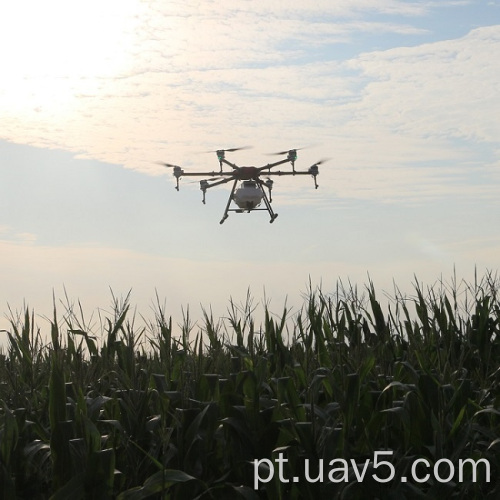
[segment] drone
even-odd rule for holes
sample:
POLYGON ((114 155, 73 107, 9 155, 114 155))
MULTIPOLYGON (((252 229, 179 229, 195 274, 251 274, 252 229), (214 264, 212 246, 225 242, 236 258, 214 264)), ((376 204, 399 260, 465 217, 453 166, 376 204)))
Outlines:
POLYGON ((233 182, 231 190, 220 225, 228 218, 229 212, 244 213, 261 210, 269 212, 271 224, 277 218, 278 214, 274 212, 271 205, 272 201, 271 193, 273 188, 273 181, 270 176, 284 176, 309 175, 313 177, 315 189, 319 188, 316 178, 320 172, 318 166, 326 160, 318 161, 306 170, 300 171, 295 169, 295 162, 297 158, 297 149, 292 149, 271 154, 280 156, 287 155, 284 159, 260 167, 248 166, 239 166, 226 159, 226 153, 239 151, 248 147, 221 149, 215 151, 220 167, 220 171, 204 172, 193 172, 185 171, 180 166, 167 163, 160 163, 163 167, 172 168, 176 181, 175 189, 179 192, 179 181, 181 177, 196 176, 209 178, 200 180, 200 188, 203 194, 202 203, 206 204, 206 191, 213 187, 233 182), (290 162, 292 169, 285 171, 271 169, 290 162), (224 166, 230 167, 230 170, 225 170, 224 166), (265 181, 260 177, 265 176, 265 181))

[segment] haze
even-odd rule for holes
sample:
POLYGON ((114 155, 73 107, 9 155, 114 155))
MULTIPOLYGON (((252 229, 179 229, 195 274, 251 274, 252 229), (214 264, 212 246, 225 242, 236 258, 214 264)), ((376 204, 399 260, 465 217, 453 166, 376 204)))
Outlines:
POLYGON ((249 289, 257 302, 266 298, 278 313, 286 301, 296 312, 310 283, 332 293, 339 278, 362 287, 371 278, 380 293, 393 290, 393 282, 410 293, 415 279, 429 284, 454 274, 465 279, 499 267, 500 111, 498 65, 500 58, 500 2, 363 0, 264 2, 236 1, 200 2, 122 1, 25 1, 3 3, 0 9, 1 78, 0 83, 0 242, 1 310, 33 308, 37 314, 51 316, 53 298, 79 300, 88 311, 110 306, 112 290, 116 297, 131 291, 131 302, 147 317, 157 294, 176 321, 189 306, 195 319, 200 318, 200 304, 224 317, 230 298, 241 303, 249 289), (249 145, 254 148, 230 154, 229 159, 241 165, 264 165, 270 161, 269 152, 303 147, 295 166, 304 170, 323 157, 331 160, 320 167, 318 191, 309 177, 276 178, 272 204, 279 218, 269 225, 267 213, 233 214, 220 226, 229 186, 209 190, 203 206, 198 184, 185 179, 177 194, 172 174, 155 162, 175 163, 192 170, 219 168, 215 155, 204 151, 249 145))

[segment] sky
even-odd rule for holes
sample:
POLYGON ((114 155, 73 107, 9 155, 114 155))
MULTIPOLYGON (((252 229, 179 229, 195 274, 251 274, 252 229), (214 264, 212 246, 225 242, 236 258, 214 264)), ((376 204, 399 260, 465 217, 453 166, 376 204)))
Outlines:
POLYGON ((474 275, 499 269, 500 105, 500 1, 427 1, 369 0, 269 1, 230 0, 205 1, 115 0, 82 2, 21 0, 0 5, 0 50, 2 62, 0 94, 0 328, 8 328, 9 311, 34 310, 42 329, 46 330, 54 299, 62 317, 66 306, 81 303, 87 317, 111 309, 112 297, 129 297, 139 316, 152 317, 157 296, 175 323, 188 311, 196 321, 210 308, 216 318, 225 318, 230 301, 243 305, 249 291, 258 309, 265 302, 279 315, 285 304, 298 313, 310 286, 333 294, 339 281, 363 288, 371 280, 381 295, 398 290, 411 295, 416 281, 428 285, 454 276, 470 281, 474 275), (231 185, 210 189, 204 206, 198 184, 184 177, 177 193, 172 172, 157 162, 175 163, 188 171, 213 171, 219 168, 214 149, 252 146, 226 156, 239 166, 263 166, 276 159, 268 153, 299 148, 296 168, 305 170, 321 159, 317 191, 310 176, 274 178, 273 209, 280 215, 272 225, 266 212, 233 214, 220 226, 231 185))

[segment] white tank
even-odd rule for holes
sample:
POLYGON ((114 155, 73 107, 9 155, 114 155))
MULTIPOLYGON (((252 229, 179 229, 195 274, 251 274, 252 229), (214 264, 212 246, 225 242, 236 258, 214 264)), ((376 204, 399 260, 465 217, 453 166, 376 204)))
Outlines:
POLYGON ((233 198, 238 207, 242 209, 247 210, 253 209, 259 206, 263 198, 263 194, 261 189, 255 181, 243 181, 241 185, 234 193, 233 198))

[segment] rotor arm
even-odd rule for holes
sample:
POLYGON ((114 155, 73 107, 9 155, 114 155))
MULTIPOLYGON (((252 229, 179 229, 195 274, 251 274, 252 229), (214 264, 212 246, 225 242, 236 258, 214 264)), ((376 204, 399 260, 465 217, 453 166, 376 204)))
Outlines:
POLYGON ((179 179, 182 177, 211 177, 230 176, 234 173, 222 172, 223 173, 213 171, 211 172, 186 172, 178 166, 178 170, 174 168, 174 175, 176 178, 176 190, 179 191, 179 179))
POLYGON ((317 164, 312 166, 306 171, 272 171, 267 173, 266 175, 271 176, 275 175, 278 176, 284 176, 289 175, 287 176, 306 175, 310 175, 314 178, 315 189, 319 188, 316 179, 319 174, 319 170, 317 164))
POLYGON ((257 170, 260 172, 266 170, 268 170, 277 166, 287 163, 291 162, 293 161, 289 158, 288 158, 272 163, 266 165, 258 168, 257 170))
POLYGON ((271 176, 275 175, 278 176, 283 176, 290 175, 288 176, 305 175, 311 175, 311 172, 307 171, 272 171, 267 173, 264 175, 271 176))
POLYGON ((182 171, 182 176, 191 176, 196 177, 194 176, 203 177, 213 177, 228 176, 232 176, 234 172, 219 172, 215 171, 209 172, 188 172, 182 171))
POLYGON ((221 169, 219 173, 219 174, 223 173, 222 168, 222 164, 225 164, 229 166, 233 169, 237 169, 238 167, 237 165, 229 161, 224 158, 219 158, 219 161, 221 169))
POLYGON ((201 180, 200 183, 200 190, 201 188, 203 194, 202 203, 205 204, 206 200, 206 192, 209 188, 223 184, 227 183, 234 179, 232 176, 227 178, 226 178, 210 184, 208 180, 201 180))
MULTIPOLYGON (((220 180, 216 182, 209 183, 207 180, 205 185, 207 187, 204 189, 209 189, 209 188, 224 184, 228 183, 229 182, 234 179, 233 175, 231 175, 231 176, 224 179, 220 180)), ((200 185, 202 182, 204 181, 200 181, 200 185)))

